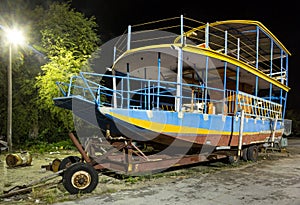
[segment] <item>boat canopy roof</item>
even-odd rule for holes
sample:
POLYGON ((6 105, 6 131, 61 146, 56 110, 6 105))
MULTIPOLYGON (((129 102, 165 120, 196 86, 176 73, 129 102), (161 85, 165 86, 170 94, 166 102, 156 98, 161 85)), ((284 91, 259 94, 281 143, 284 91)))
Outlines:
MULTIPOLYGON (((260 22, 251 20, 236 20, 218 21, 211 23, 204 23, 188 18, 181 18, 181 22, 178 26, 178 18, 175 18, 176 22, 174 26, 169 21, 175 19, 172 18, 128 27, 128 33, 120 37, 116 44, 113 64, 112 68, 117 71, 127 73, 125 72, 152 67, 153 68, 157 67, 157 54, 161 53, 162 66, 176 72, 177 64, 177 49, 181 47, 184 52, 184 63, 190 64, 186 68, 192 67, 199 73, 206 69, 216 68, 220 71, 224 66, 223 62, 227 62, 242 69, 246 73, 252 74, 287 91, 289 90, 287 78, 288 70, 288 56, 291 54, 279 40, 260 22), (199 56, 208 56, 219 60, 219 64, 215 61, 208 65, 202 63, 206 60, 200 60, 199 56), (155 26, 153 24, 158 27, 147 29, 137 29, 141 26, 155 26)), ((269 86, 266 83, 265 87, 269 86)))
MULTIPOLYGON (((248 20, 229 20, 225 21, 219 21, 209 24, 209 47, 214 50, 223 51, 225 35, 225 31, 227 32, 228 44, 227 53, 234 53, 237 49, 236 44, 237 38, 241 43, 240 47, 245 49, 240 49, 240 56, 250 64, 254 64, 256 61, 256 54, 260 55, 259 56, 259 62, 268 61, 272 58, 273 60, 281 57, 282 55, 281 51, 285 52, 284 56, 285 55, 292 55, 285 47, 262 23, 258 21, 248 20)), ((201 40, 205 39, 205 31, 207 27, 205 24, 201 26, 197 27, 190 30, 184 34, 188 37, 190 37, 194 40, 201 40)), ((175 42, 179 40, 178 37, 175 42)))

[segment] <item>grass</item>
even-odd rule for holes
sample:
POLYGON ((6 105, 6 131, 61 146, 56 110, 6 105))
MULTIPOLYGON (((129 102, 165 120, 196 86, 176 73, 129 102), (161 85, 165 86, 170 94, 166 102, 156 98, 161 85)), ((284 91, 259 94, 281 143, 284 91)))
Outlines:
POLYGON ((39 141, 29 142, 23 145, 18 147, 18 149, 23 150, 28 150, 33 153, 38 153, 43 154, 47 152, 54 152, 60 150, 77 150, 77 149, 70 140, 65 140, 58 142, 50 143, 43 141, 39 141))
MULTIPOLYGON (((147 173, 143 175, 136 176, 120 175, 114 177, 106 176, 99 178, 99 185, 92 193, 86 194, 70 195, 63 187, 61 183, 58 186, 47 189, 48 188, 35 188, 29 196, 28 198, 31 203, 52 204, 58 202, 73 200, 77 198, 88 197, 92 195, 98 195, 114 193, 120 190, 125 189, 132 188, 140 186, 145 186, 145 184, 150 184, 158 182, 163 183, 169 180, 177 180, 190 177, 200 177, 204 175, 227 169, 239 167, 253 163, 254 162, 248 161, 239 161, 236 163, 230 164, 220 161, 215 162, 208 162, 196 164, 190 166, 186 166, 182 168, 177 167, 166 170, 162 172, 151 173, 147 173), (156 180, 161 179, 163 180, 156 180)), ((36 144, 26 145, 30 152, 37 153, 45 153, 58 151, 77 150, 71 142, 67 140, 57 143, 50 143, 40 142, 36 144)), ((263 159, 262 156, 259 156, 259 160, 263 159)), ((4 186, 8 187, 8 184, 4 184, 4 186)))

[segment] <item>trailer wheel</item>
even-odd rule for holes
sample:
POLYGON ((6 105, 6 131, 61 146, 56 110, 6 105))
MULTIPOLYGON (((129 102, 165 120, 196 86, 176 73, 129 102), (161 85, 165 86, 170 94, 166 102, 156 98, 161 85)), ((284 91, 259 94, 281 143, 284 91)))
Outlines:
POLYGON ((98 178, 99 180, 98 172, 91 165, 81 162, 73 164, 65 170, 62 183, 65 188, 70 194, 85 193, 89 193, 93 191, 96 187, 98 183, 98 178))
POLYGON ((75 163, 80 162, 81 159, 77 156, 69 156, 65 158, 60 162, 58 169, 59 171, 64 169, 75 163))
POLYGON ((247 153, 247 159, 251 161, 256 162, 258 158, 258 147, 255 145, 253 145, 249 147, 247 153))
POLYGON ((239 160, 237 156, 229 156, 228 155, 227 160, 229 164, 234 164, 239 162, 239 160))
POLYGON ((242 158, 244 161, 248 161, 248 156, 247 158, 248 152, 248 148, 243 148, 242 151, 242 158))

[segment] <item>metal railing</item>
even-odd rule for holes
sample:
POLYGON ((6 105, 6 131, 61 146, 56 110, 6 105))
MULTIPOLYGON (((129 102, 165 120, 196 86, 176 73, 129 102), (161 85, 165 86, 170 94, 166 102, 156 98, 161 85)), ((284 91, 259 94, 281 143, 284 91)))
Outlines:
MULTIPOLYGON (((80 76, 72 77, 69 83, 60 83, 58 84, 62 92, 66 97, 73 96, 78 96, 95 103, 99 106, 103 106, 127 109, 149 110, 158 109, 164 111, 174 111, 176 99, 176 82, 164 81, 150 80, 124 76, 114 76, 102 74, 81 72, 80 76), (118 82, 115 91, 109 83, 114 79, 118 82)), ((203 85, 187 84, 182 84, 182 103, 180 111, 185 112, 228 115, 232 116, 243 110, 245 111, 245 116, 251 118, 274 119, 277 117, 278 121, 282 119, 282 107, 279 103, 239 91, 227 90, 217 89, 203 85)))
POLYGON ((227 27, 212 26, 208 23, 185 17, 175 17, 141 24, 128 26, 128 28, 118 39, 114 48, 114 61, 128 50, 141 47, 153 45, 179 43, 192 45, 204 48, 208 48, 223 54, 230 56, 256 68, 267 75, 284 84, 286 83, 288 68, 288 53, 274 40, 272 36, 265 32, 261 27, 257 26, 248 30, 243 31, 244 34, 249 33, 253 33, 253 36, 257 36, 257 39, 250 40, 239 32, 226 31, 227 27), (269 38, 270 45, 268 48, 267 52, 264 52, 257 50, 268 41, 265 40, 269 38), (263 39, 261 43, 262 45, 260 45, 259 38, 263 39))

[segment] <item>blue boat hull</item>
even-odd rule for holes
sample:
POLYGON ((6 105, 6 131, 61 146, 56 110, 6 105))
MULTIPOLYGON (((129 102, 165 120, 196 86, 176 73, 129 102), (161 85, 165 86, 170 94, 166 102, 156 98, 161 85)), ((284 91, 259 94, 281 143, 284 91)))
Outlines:
MULTIPOLYGON (((54 100, 56 106, 66 109, 72 110, 73 114, 91 124, 100 128, 104 133, 109 128, 111 136, 116 137, 123 136, 137 142, 148 144, 155 144, 164 147, 171 145, 178 147, 201 148, 204 146, 212 148, 223 146, 238 146, 239 134, 240 132, 241 118, 237 116, 231 116, 183 112, 179 113, 175 112, 156 110, 123 109, 107 107, 98 107, 93 103, 77 96, 56 98, 54 100)), ((243 135, 243 145, 247 145, 267 142, 271 139, 273 123, 267 120, 248 118, 244 118, 243 135)), ((282 137, 283 131, 283 126, 281 122, 277 122, 275 136, 276 139, 282 137)))
MULTIPOLYGON (((183 113, 163 111, 130 110, 106 108, 102 107, 99 111, 109 119, 117 124, 118 130, 128 137, 138 141, 151 141, 166 145, 172 144, 175 139, 181 141, 183 146, 193 144, 193 146, 211 145, 212 146, 237 146, 240 130, 240 117, 197 113, 183 113)), ((243 135, 243 144, 247 145, 255 143, 263 143, 268 141, 272 134, 272 129, 273 125, 271 121, 267 120, 248 118, 244 118, 243 135)), ((281 122, 278 122, 276 128, 275 137, 277 138, 282 136, 283 130, 281 122)))

